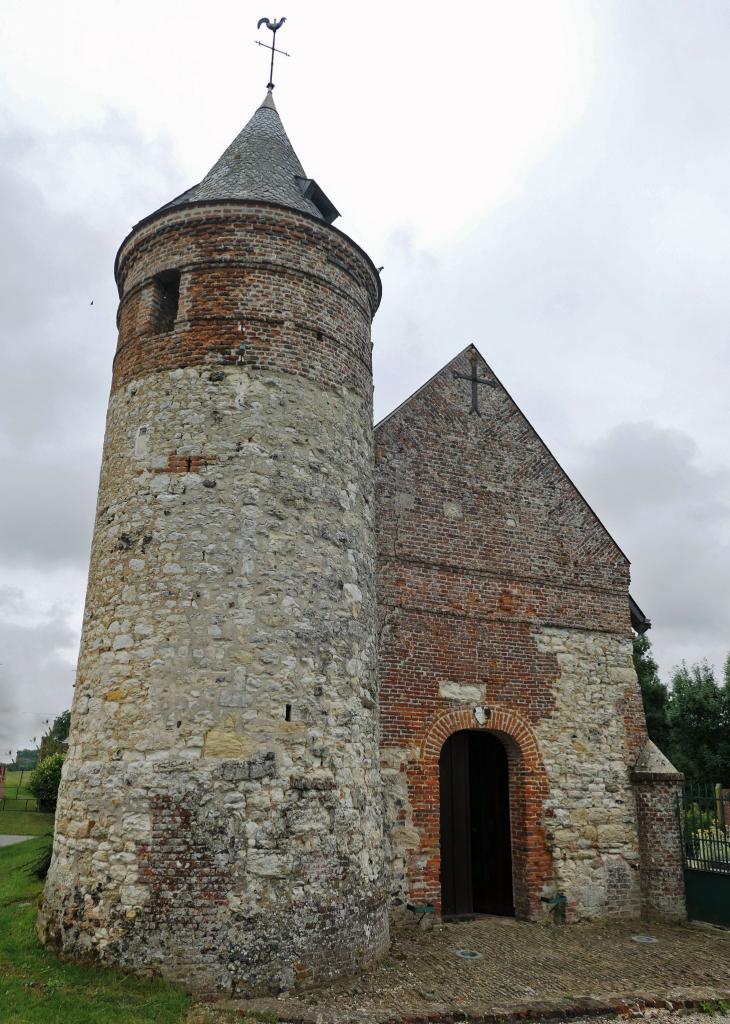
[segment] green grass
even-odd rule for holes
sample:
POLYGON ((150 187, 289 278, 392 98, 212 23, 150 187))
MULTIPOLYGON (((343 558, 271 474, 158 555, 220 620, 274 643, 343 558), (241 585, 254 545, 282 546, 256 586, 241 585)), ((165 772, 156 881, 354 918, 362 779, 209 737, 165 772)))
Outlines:
POLYGON ((0 814, 7 810, 36 810, 36 801, 28 787, 31 772, 7 771, 3 799, 0 803, 0 814))
POLYGON ((31 835, 38 836, 53 832, 54 824, 54 815, 34 811, 0 810, 0 835, 31 835))
POLYGON ((30 772, 24 771, 25 772, 8 770, 6 773, 6 787, 16 787, 20 785, 21 781, 25 783, 29 780, 30 772))
POLYGON ((30 798, 23 797, 17 798, 12 794, 9 796, 5 796, 0 803, 0 813, 7 811, 34 811, 38 808, 35 798, 29 797, 30 798))
POLYGON ((34 799, 33 795, 28 787, 31 773, 28 771, 8 771, 6 775, 4 796, 8 799, 34 799))
POLYGON ((160 980, 143 980, 112 969, 86 967, 60 961, 54 953, 39 946, 33 932, 38 900, 44 884, 28 874, 28 867, 47 846, 48 838, 39 838, 0 849, 0 1018, 4 1024, 119 1024, 177 1024, 183 1020, 189 1006, 189 999, 181 988, 160 980))
POLYGON ((5 793, 7 797, 15 797, 23 799, 32 797, 32 794, 28 788, 28 784, 31 772, 27 771, 7 771, 6 776, 5 793))

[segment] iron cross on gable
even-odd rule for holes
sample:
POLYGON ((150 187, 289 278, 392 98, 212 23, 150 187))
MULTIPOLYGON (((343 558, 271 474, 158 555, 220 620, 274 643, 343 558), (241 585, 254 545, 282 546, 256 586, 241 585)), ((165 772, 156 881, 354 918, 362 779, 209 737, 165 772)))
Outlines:
POLYGON ((465 375, 453 370, 453 378, 464 379, 471 382, 472 386, 472 402, 470 413, 475 413, 480 416, 482 415, 478 405, 478 385, 486 385, 492 388, 498 387, 497 382, 491 379, 481 378, 477 376, 477 369, 479 357, 477 352, 473 347, 470 354, 471 370, 471 375, 465 375))
POLYGON ((265 24, 272 32, 272 44, 270 46, 257 40, 257 45, 267 48, 271 50, 270 80, 267 86, 268 90, 273 90, 274 86, 273 77, 274 62, 275 54, 279 53, 286 56, 291 56, 284 51, 276 49, 275 45, 277 32, 282 26, 287 19, 283 17, 277 21, 276 19, 261 18, 258 23, 258 29, 265 24))

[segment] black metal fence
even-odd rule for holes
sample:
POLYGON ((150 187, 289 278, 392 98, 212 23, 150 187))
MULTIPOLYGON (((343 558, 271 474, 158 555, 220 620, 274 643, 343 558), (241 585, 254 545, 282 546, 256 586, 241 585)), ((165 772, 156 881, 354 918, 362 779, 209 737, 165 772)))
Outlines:
POLYGON ((38 809, 35 798, 14 798, 4 798, 0 799, 0 813, 6 811, 34 811, 38 809))
POLYGON ((7 771, 3 794, 0 798, 0 812, 5 811, 33 811, 37 809, 36 799, 29 793, 27 785, 32 771, 27 770, 15 771, 7 771))
POLYGON ((686 869, 730 874, 730 792, 719 785, 684 783, 681 815, 684 864, 686 869))

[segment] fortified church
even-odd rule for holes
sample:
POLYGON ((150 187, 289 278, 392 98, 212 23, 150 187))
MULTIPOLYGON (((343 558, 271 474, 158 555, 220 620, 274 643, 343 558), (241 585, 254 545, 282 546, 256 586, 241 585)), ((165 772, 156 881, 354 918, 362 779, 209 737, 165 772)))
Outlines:
POLYGON ((479 350, 470 345, 373 429, 370 325, 381 300, 381 278, 367 254, 333 225, 338 210, 297 160, 269 91, 263 103, 202 182, 139 222, 124 241, 116 259, 119 339, 114 364, 70 741, 58 805, 53 860, 38 921, 39 935, 69 955, 160 973, 200 989, 243 995, 289 991, 361 969, 388 949, 389 915, 432 906, 435 916, 493 914, 540 921, 685 914, 674 809, 679 775, 648 740, 630 638, 649 624, 629 598, 629 562, 528 422, 479 350))

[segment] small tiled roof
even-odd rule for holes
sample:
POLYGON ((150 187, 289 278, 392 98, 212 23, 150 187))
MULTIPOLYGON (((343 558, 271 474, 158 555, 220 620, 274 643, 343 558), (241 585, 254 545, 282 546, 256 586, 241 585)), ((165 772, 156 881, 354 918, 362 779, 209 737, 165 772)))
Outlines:
POLYGON ((331 223, 339 214, 315 182, 307 178, 284 129, 270 92, 244 128, 200 183, 183 193, 161 209, 167 209, 207 200, 223 200, 264 201, 299 210, 331 223))

